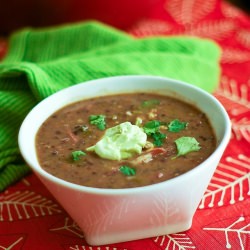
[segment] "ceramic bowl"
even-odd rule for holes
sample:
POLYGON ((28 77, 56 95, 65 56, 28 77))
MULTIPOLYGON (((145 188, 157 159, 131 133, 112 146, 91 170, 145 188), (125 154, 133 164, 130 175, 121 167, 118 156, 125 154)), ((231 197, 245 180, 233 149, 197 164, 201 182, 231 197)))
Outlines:
POLYGON ((223 106, 210 94, 190 84, 171 79, 151 76, 117 76, 90 81, 78 84, 60 91, 47 98, 34 107, 24 120, 19 133, 19 146, 24 159, 34 172, 83 231, 87 242, 92 245, 99 245, 115 243, 180 232, 187 230, 191 227, 193 216, 229 141, 231 129, 230 120, 223 106), (209 158, 189 172, 164 182, 143 187, 120 189, 104 189, 87 187, 73 184, 58 178, 44 171, 39 164, 36 153, 35 144, 35 138, 38 130, 42 123, 53 113, 64 106, 76 101, 92 97, 111 94, 130 92, 143 92, 141 91, 158 93, 179 98, 195 105, 207 115, 215 132, 217 140, 217 146, 214 152, 209 158))

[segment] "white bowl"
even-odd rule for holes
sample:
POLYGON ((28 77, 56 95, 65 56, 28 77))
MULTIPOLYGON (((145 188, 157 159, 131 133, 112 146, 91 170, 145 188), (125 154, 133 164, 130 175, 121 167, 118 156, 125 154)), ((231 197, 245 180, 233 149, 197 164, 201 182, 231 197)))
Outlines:
POLYGON ((78 84, 60 91, 47 98, 34 107, 24 120, 19 133, 19 147, 24 158, 27 163, 59 202, 83 231, 87 242, 92 245, 101 245, 127 241, 185 231, 191 227, 193 216, 218 164, 230 138, 231 124, 228 116, 222 105, 210 94, 190 84, 170 79, 152 76, 117 76, 90 81, 78 84), (104 189, 87 187, 73 184, 53 176, 41 168, 37 158, 35 146, 35 136, 42 123, 55 111, 68 104, 79 100, 97 96, 128 92, 143 92, 153 92, 178 97, 195 105, 207 115, 215 132, 217 140, 217 147, 213 154, 206 160, 192 170, 173 179, 149 186, 124 189, 104 189))

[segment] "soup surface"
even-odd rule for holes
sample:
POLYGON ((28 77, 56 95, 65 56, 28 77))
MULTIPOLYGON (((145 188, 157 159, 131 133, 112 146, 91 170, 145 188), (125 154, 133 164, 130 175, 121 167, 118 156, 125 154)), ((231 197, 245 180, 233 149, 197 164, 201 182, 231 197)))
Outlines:
MULTIPOLYGON (((36 139, 36 148, 39 161, 43 169, 55 176, 70 182, 86 186, 102 188, 128 188, 149 185, 167 180, 187 172, 202 162, 215 150, 216 140, 214 133, 206 116, 196 108, 180 100, 156 94, 144 93, 136 93, 107 96, 80 101, 65 107, 55 113, 44 122, 38 132, 36 139), (126 153, 124 158, 118 159, 105 158, 97 153, 94 146, 103 138, 108 129, 118 126, 130 123, 131 127, 139 129, 145 143, 141 141, 136 152, 132 150, 134 145, 129 145, 130 156, 126 153)), ((122 138, 126 138, 128 144, 133 144, 139 132, 127 138, 127 131, 120 139, 111 151, 111 158, 113 152, 118 151, 123 142, 122 138)), ((103 143, 105 147, 109 148, 109 140, 103 143)))

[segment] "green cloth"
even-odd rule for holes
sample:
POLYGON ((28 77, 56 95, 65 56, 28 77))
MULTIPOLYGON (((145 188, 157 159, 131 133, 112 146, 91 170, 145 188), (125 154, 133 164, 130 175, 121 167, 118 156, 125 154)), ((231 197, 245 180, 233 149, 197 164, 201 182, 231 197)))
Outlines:
POLYGON ((209 40, 191 37, 180 36, 158 37, 139 39, 134 38, 126 33, 97 22, 83 22, 85 23, 70 24, 54 27, 39 29, 27 29, 16 32, 10 37, 8 54, 0 64, 0 192, 27 174, 31 170, 24 163, 20 155, 17 142, 19 128, 24 118, 34 105, 46 97, 59 90, 68 86, 88 80, 110 76, 136 74, 165 76, 186 81, 202 88, 209 92, 213 92, 216 88, 220 78, 220 49, 215 43, 209 40))

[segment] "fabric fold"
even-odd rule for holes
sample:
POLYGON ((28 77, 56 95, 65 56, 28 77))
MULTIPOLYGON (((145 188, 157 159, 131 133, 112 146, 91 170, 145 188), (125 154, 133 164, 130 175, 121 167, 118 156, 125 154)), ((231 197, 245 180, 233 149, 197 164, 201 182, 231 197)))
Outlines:
POLYGON ((18 131, 22 121, 34 105, 43 99, 61 89, 88 80, 119 75, 155 75, 173 78, 193 84, 209 92, 213 92, 218 86, 220 75, 220 47, 212 41, 193 37, 178 36, 168 37, 157 37, 137 39, 121 31, 97 22, 85 22, 81 23, 34 30, 28 29, 16 33, 11 36, 9 50, 7 55, 0 65, 0 163, 2 159, 0 170, 0 190, 4 190, 9 185, 28 173, 27 168, 20 158, 17 141, 18 131), (13 175, 13 169, 20 172, 13 175), (5 184, 1 183, 4 175, 5 184), (11 149, 14 149, 14 154, 11 149))

